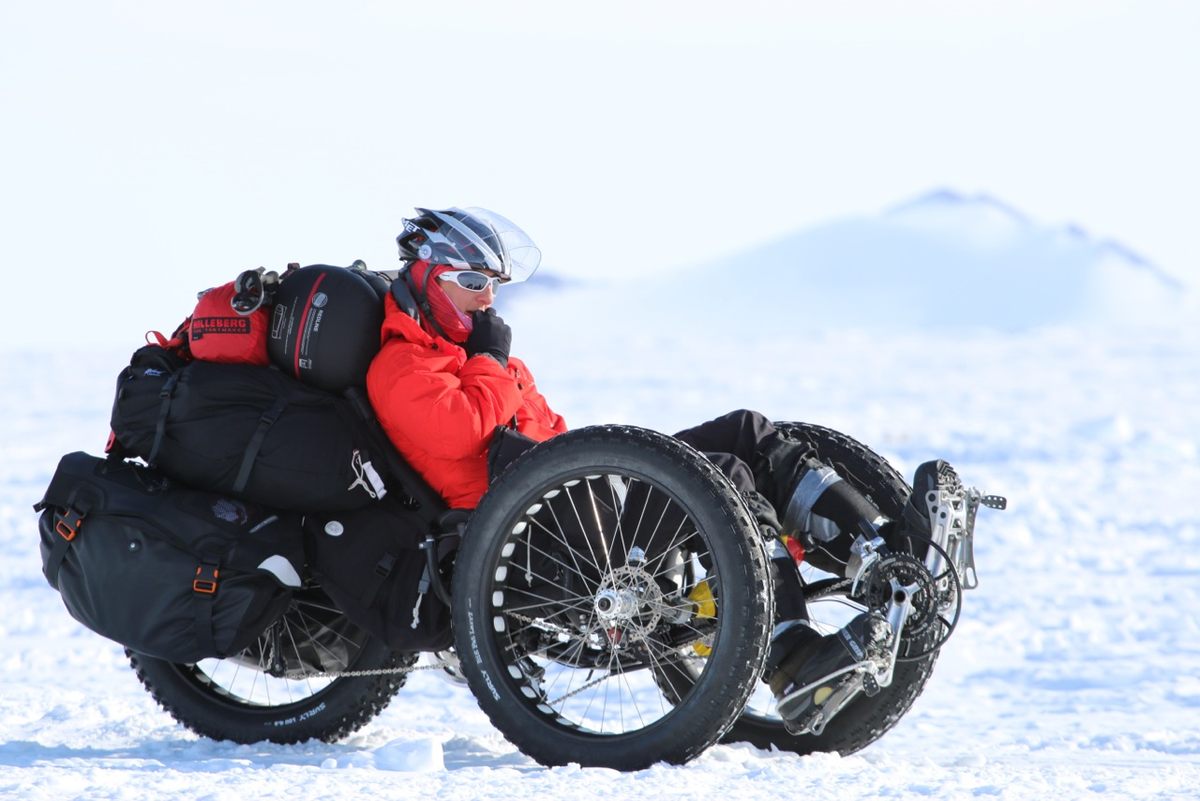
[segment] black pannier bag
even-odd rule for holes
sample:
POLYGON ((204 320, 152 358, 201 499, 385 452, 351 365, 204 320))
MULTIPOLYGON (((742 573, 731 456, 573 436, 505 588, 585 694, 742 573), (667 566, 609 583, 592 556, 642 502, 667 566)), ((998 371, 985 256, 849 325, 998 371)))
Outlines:
POLYGON ((288 608, 292 589, 300 586, 303 566, 303 538, 298 515, 278 514, 234 499, 183 487, 153 470, 131 462, 97 458, 78 451, 63 457, 38 508, 43 571, 50 584, 60 592, 70 615, 90 629, 137 652, 178 663, 193 663, 204 658, 229 656, 241 651, 288 608))
POLYGON ((195 361, 183 365, 172 362, 170 354, 153 345, 136 351, 131 363, 119 376, 111 421, 114 439, 122 448, 189 486, 232 495, 278 509, 297 511, 354 509, 371 503, 385 495, 388 490, 371 457, 387 447, 376 428, 366 421, 351 400, 310 387, 270 367, 195 361))
POLYGON ((349 387, 363 386, 370 362, 380 348, 380 331, 384 315, 383 299, 388 290, 388 282, 381 276, 364 270, 312 264, 286 274, 275 295, 267 348, 271 362, 292 377, 324 390, 341 393, 349 387))
POLYGON ((387 500, 369 507, 342 514, 305 515, 304 523, 305 543, 310 565, 320 586, 349 619, 397 651, 441 651, 451 646, 450 607, 437 596, 428 567, 428 559, 422 546, 435 548, 434 563, 442 566, 449 558, 458 539, 453 536, 425 543, 430 527, 424 518, 391 495, 387 500))

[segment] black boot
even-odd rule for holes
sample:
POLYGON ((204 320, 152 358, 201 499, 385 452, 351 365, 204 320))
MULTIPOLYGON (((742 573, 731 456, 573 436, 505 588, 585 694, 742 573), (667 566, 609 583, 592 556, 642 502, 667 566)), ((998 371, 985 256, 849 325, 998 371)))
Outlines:
POLYGON ((963 486, 953 467, 945 460, 933 460, 921 464, 914 473, 913 490, 897 520, 879 519, 871 521, 861 517, 849 540, 853 539, 844 574, 848 578, 857 579, 862 571, 863 563, 861 548, 867 543, 871 544, 870 550, 881 557, 898 552, 910 553, 920 558, 925 558, 936 525, 955 511, 952 505, 964 503, 963 486))
POLYGON ((913 480, 913 490, 903 511, 900 528, 903 533, 909 533, 927 538, 931 535, 933 526, 932 521, 933 516, 945 517, 948 511, 938 505, 944 502, 953 502, 955 498, 962 495, 962 484, 955 470, 948 462, 939 459, 923 463, 916 469, 913 480))
POLYGON ((950 507, 964 502, 963 486, 954 468, 945 460, 932 460, 922 464, 916 469, 912 483, 913 489, 897 521, 889 521, 879 528, 879 534, 891 551, 912 553, 922 559, 927 552, 926 545, 932 538, 935 525, 954 511, 950 507))
POLYGON ((773 644, 768 661, 769 685, 778 702, 777 711, 786 723, 795 721, 826 701, 837 687, 849 678, 848 674, 831 675, 865 660, 870 647, 887 634, 887 623, 865 611, 854 618, 837 633, 822 636, 806 625, 797 625, 783 631, 773 644))

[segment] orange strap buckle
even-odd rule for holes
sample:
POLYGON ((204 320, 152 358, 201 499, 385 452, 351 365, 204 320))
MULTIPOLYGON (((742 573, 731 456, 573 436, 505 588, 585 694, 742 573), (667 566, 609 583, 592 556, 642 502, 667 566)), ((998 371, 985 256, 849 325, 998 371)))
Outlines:
POLYGON ((193 590, 198 593, 210 595, 215 594, 218 586, 219 570, 213 566, 205 565, 197 566, 196 573, 197 578, 193 582, 193 590), (205 570, 210 574, 205 576, 205 570))
POLYGON ((69 507, 55 514, 55 520, 54 529, 66 542, 71 542, 77 535, 84 518, 84 515, 69 507))

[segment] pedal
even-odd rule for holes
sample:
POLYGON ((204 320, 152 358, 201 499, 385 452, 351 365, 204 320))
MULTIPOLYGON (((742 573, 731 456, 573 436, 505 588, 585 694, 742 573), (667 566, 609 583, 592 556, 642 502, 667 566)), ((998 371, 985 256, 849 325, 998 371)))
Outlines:
POLYGON ((1006 497, 997 495, 981 495, 979 500, 980 504, 986 507, 998 510, 1006 510, 1008 501, 1006 497))
POLYGON ((822 734, 828 722, 863 690, 862 674, 850 671, 825 686, 821 686, 814 691, 811 687, 803 688, 780 699, 777 708, 786 730, 793 735, 809 734, 818 735, 822 734))
POLYGON ((925 498, 930 522, 932 542, 939 547, 929 551, 925 564, 933 575, 942 575, 946 569, 945 555, 949 557, 949 563, 960 577, 964 589, 975 589, 978 585, 973 553, 973 536, 976 514, 983 497, 976 489, 958 485, 929 492, 925 498))
MULTIPOLYGON (((941 531, 935 526, 934 537, 950 556, 951 561, 958 572, 964 589, 968 590, 977 588, 979 583, 975 565, 973 548, 974 532, 977 512, 980 506, 1000 510, 1007 509, 1007 498, 997 495, 984 495, 971 486, 963 491, 963 502, 961 507, 951 507, 950 511, 954 517, 950 526, 941 531), (945 538, 939 540, 939 535, 945 538)), ((928 566, 935 571, 939 566, 932 556, 928 566)))

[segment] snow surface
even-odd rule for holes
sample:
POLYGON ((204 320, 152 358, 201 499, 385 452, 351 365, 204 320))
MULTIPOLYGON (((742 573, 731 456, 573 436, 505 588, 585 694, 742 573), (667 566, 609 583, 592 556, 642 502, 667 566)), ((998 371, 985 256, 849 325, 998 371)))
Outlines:
MULTIPOLYGON (((118 647, 76 625, 41 575, 34 504, 62 453, 79 449, 100 452, 106 435, 112 384, 127 352, 0 353, 4 389, 0 396, 0 534, 0 799, 292 798, 697 798, 717 793, 728 799, 1056 798, 1194 798, 1200 796, 1200 485, 1200 338, 1193 329, 1092 331, 1064 326, 949 334, 943 330, 858 333, 839 327, 788 338, 765 334, 752 311, 718 320, 699 314, 689 327, 637 316, 637 325, 612 326, 612 299, 577 288, 538 296, 537 308, 513 304, 514 351, 528 360, 543 390, 571 424, 630 422, 672 431, 744 405, 779 419, 806 419, 843 430, 875 447, 906 473, 934 455, 952 460, 969 483, 1010 498, 1010 510, 979 515, 977 555, 981 587, 966 596, 964 620, 945 650, 926 691, 896 729, 858 755, 800 757, 737 745, 715 747, 687 767, 659 766, 631 774, 575 767, 541 768, 499 737, 466 691, 427 672, 415 675, 380 717, 343 743, 244 746, 201 739, 177 725, 144 693, 118 647)), ((641 315, 654 304, 626 291, 627 313, 641 315)))

